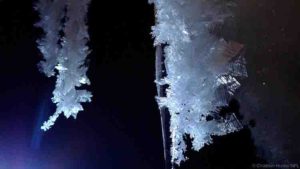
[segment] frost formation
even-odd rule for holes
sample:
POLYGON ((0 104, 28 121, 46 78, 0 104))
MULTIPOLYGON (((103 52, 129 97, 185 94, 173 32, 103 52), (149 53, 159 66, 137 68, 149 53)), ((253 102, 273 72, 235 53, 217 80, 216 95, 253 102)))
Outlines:
POLYGON ((78 112, 83 110, 81 103, 90 102, 92 95, 89 91, 82 89, 81 85, 89 85, 90 82, 86 74, 88 68, 85 62, 86 58, 89 53, 89 49, 86 45, 89 39, 88 30, 86 23, 86 17, 90 0, 39 0, 34 8, 40 13, 40 21, 35 25, 43 29, 44 35, 41 39, 37 41, 39 50, 43 54, 44 60, 39 63, 41 71, 49 77, 56 75, 57 79, 55 89, 53 92, 52 100, 57 106, 55 113, 49 117, 48 121, 44 122, 41 129, 45 131, 52 127, 59 116, 62 112, 68 119, 71 116, 76 119, 78 112))
POLYGON ((152 29, 152 33, 155 38, 154 45, 167 44, 164 50, 165 59, 164 63, 166 68, 166 77, 157 81, 159 85, 167 84, 166 97, 156 97, 160 107, 167 107, 170 113, 171 151, 171 162, 178 165, 187 158, 184 155, 187 146, 183 138, 186 133, 192 138, 192 145, 194 150, 198 151, 206 144, 211 143, 211 135, 223 135, 243 128, 233 113, 225 118, 215 118, 209 121, 205 118, 209 116, 218 117, 217 111, 219 107, 228 105, 229 100, 240 85, 239 78, 247 77, 246 64, 245 60, 241 53, 244 45, 231 41, 226 41, 214 34, 214 29, 223 24, 225 19, 232 16, 230 9, 235 5, 229 1, 217 0, 151 0, 150 3, 154 3, 156 11, 156 24, 152 29))

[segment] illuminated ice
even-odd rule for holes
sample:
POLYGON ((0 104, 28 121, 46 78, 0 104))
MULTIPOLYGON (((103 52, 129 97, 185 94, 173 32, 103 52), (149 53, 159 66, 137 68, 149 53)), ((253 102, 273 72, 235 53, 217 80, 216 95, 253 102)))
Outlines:
POLYGON ((241 84, 238 80, 243 77, 247 77, 247 73, 245 65, 245 60, 241 53, 243 45, 239 43, 230 41, 226 41, 214 34, 214 29, 224 23, 225 19, 232 16, 230 10, 234 5, 230 1, 216 0, 152 0, 149 2, 154 3, 156 10, 156 25, 153 27, 152 32, 155 39, 154 45, 167 44, 164 50, 165 56, 166 78, 155 81, 158 85, 167 84, 170 86, 166 89, 166 97, 157 97, 159 107, 167 107, 170 113, 171 150, 171 162, 179 165, 182 161, 186 160, 184 153, 186 150, 186 144, 183 138, 185 134, 191 135, 192 141, 193 149, 198 151, 206 144, 211 143, 211 135, 222 135, 239 130, 241 126, 234 115, 221 119, 205 120, 208 115, 215 116, 218 107, 228 105, 228 98, 230 98, 241 84))
POLYGON ((35 8, 40 14, 40 22, 35 25, 41 27, 44 32, 44 36, 38 42, 38 46, 45 59, 39 63, 41 69, 48 77, 56 75, 57 79, 52 101, 56 104, 57 108, 54 114, 50 116, 48 121, 45 122, 41 128, 46 131, 51 128, 61 113, 62 113, 68 118, 71 116, 76 119, 78 112, 83 110, 81 103, 90 102, 92 95, 89 91, 82 89, 82 85, 89 85, 90 81, 86 75, 87 69, 88 69, 85 62, 86 58, 89 53, 89 50, 86 44, 89 38, 86 22, 86 16, 90 0, 39 0, 35 7, 35 8))

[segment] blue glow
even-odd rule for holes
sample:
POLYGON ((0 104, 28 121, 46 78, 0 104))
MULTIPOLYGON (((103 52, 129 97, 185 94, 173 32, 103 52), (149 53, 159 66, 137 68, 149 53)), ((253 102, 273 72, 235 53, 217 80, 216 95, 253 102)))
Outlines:
POLYGON ((44 132, 40 129, 41 124, 42 125, 45 118, 45 115, 49 114, 49 104, 47 100, 48 99, 43 99, 43 100, 39 106, 38 109, 38 116, 37 116, 35 124, 31 141, 31 148, 37 150, 39 149, 41 144, 44 132))

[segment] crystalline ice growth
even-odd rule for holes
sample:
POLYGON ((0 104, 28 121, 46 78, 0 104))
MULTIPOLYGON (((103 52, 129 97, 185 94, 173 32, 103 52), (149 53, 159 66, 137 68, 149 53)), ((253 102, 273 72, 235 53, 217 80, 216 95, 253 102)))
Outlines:
POLYGON ((219 0, 150 0, 154 3, 156 10, 156 24, 152 29, 152 33, 155 38, 154 45, 167 44, 165 48, 165 63, 167 76, 162 81, 169 85, 166 91, 168 96, 157 98, 159 106, 168 108, 171 116, 170 123, 171 138, 172 142, 171 149, 172 163, 179 164, 187 158, 183 155, 187 148, 182 136, 188 134, 193 139, 192 144, 194 150, 198 150, 206 144, 211 143, 211 135, 223 135, 240 129, 240 123, 233 122, 237 118, 231 117, 220 120, 213 119, 209 121, 205 120, 208 115, 215 116, 216 109, 220 106, 226 106, 229 98, 233 95, 235 91, 240 85, 238 78, 247 76, 245 61, 241 54, 243 47, 244 46, 236 42, 228 42, 212 33, 218 25, 222 25, 226 18, 231 16, 230 8, 234 4, 219 0))
POLYGON ((90 102, 92 95, 89 91, 82 89, 77 89, 83 85, 87 85, 91 84, 86 74, 88 68, 85 63, 86 58, 89 53, 89 50, 86 44, 89 38, 86 22, 86 16, 88 9, 89 0, 40 0, 35 7, 40 14, 41 21, 36 25, 44 30, 45 35, 42 39, 38 41, 39 48, 44 57, 44 61, 40 63, 41 70, 48 76, 57 75, 56 87, 54 91, 52 100, 57 106, 56 112, 45 122, 41 128, 44 130, 49 130, 61 113, 62 113, 68 118, 71 116, 76 118, 78 112, 83 110, 81 103, 90 102))

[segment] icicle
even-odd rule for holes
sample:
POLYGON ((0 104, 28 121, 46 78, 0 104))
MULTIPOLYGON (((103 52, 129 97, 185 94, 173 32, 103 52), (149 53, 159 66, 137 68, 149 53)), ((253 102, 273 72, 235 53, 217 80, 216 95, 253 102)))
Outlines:
POLYGON ((54 91, 52 100, 57 106, 56 112, 45 122, 41 128, 46 131, 53 125, 62 112, 68 119, 71 116, 76 119, 78 112, 83 110, 81 103, 91 101, 92 94, 88 90, 77 89, 83 85, 89 85, 90 81, 86 75, 87 69, 88 69, 85 64, 85 60, 90 51, 86 45, 88 41, 89 37, 86 24, 86 17, 90 0, 40 0, 35 7, 40 14, 41 21, 36 25, 40 27, 44 30, 45 35, 42 39, 38 41, 39 48, 44 57, 44 61, 40 63, 41 70, 48 76, 53 76, 57 72, 56 77, 57 75, 56 87, 54 91), (61 32, 63 33, 61 37, 61 32))

